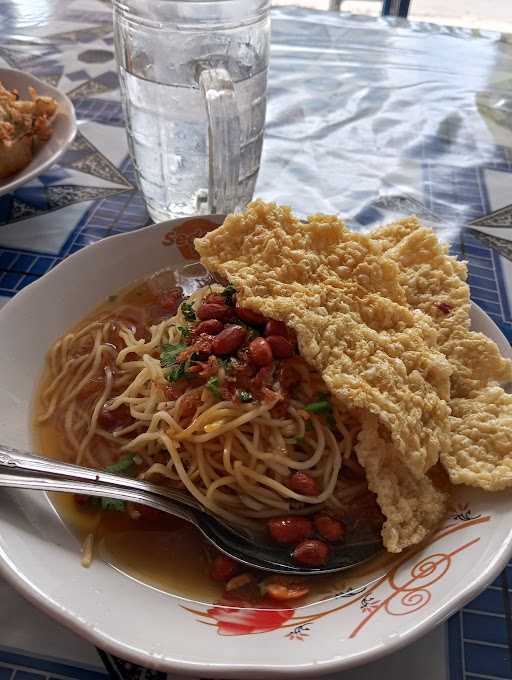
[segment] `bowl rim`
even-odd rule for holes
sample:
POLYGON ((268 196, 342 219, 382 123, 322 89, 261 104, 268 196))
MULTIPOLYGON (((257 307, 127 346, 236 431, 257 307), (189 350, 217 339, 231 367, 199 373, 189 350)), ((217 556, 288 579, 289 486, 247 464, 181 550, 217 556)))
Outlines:
MULTIPOLYGON (((186 676, 239 678, 243 673, 243 678, 289 678, 307 675, 311 677, 345 670, 377 660, 412 643, 443 622, 486 588, 504 569, 512 554, 512 526, 502 541, 499 548, 477 579, 465 585, 453 595, 447 596, 445 602, 398 636, 370 642, 366 648, 326 660, 313 660, 302 663, 262 664, 204 663, 171 658, 157 659, 148 652, 137 649, 109 637, 108 632, 88 627, 71 612, 58 606, 37 584, 24 577, 0 545, 0 573, 17 591, 38 608, 86 640, 114 655, 145 667, 182 674, 186 676)), ((9 314, 48 282, 60 276, 61 271, 75 267, 80 258, 89 258, 106 243, 122 239, 137 239, 140 233, 173 227, 196 216, 168 220, 132 231, 113 235, 96 242, 70 255, 44 275, 26 287, 8 301, 0 311, 0 324, 7 309, 9 314)), ((482 309, 472 302, 472 312, 492 323, 499 336, 508 346, 508 342, 500 330, 482 309)), ((224 219, 222 215, 202 215, 197 217, 219 223, 224 219)))

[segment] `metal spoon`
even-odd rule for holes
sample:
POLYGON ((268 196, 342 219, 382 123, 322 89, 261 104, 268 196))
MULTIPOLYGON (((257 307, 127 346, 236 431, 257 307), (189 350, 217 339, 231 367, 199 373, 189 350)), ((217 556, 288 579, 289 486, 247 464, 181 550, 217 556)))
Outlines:
POLYGON ((328 563, 321 567, 305 567, 293 562, 290 549, 273 544, 262 535, 232 526, 207 511, 191 496, 150 483, 22 452, 0 445, 0 486, 82 494, 119 499, 145 505, 181 518, 195 525, 207 540, 220 551, 249 567, 272 572, 295 575, 325 574, 345 570, 368 560, 382 550, 380 536, 370 533, 364 537, 358 533, 357 540, 349 535, 346 541, 333 547, 328 563))

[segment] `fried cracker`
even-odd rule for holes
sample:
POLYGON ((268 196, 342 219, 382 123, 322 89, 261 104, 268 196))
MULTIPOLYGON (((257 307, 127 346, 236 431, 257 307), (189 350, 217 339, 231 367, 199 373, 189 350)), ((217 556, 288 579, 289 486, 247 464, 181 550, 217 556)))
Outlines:
POLYGON ((489 386, 474 392, 467 398, 458 398, 451 401, 452 414, 450 421, 452 436, 451 451, 441 453, 441 460, 448 473, 452 483, 479 487, 489 491, 498 491, 512 486, 512 395, 507 394, 500 386, 489 386))
POLYGON ((382 244, 387 255, 397 262, 401 270, 400 281, 406 293, 408 304, 415 309, 420 309, 431 317, 439 331, 439 348, 452 364, 451 397, 463 397, 475 390, 485 386, 490 382, 504 382, 512 379, 512 362, 502 357, 495 343, 482 334, 470 330, 470 301, 466 264, 447 254, 447 247, 440 243, 432 230, 421 226, 417 219, 412 217, 376 230, 370 236, 382 244))
POLYGON ((453 367, 454 371, 451 378, 451 394, 453 398, 462 398, 471 394, 493 382, 504 383, 512 380, 512 362, 502 357, 496 343, 482 334, 482 333, 460 329, 453 332, 448 340, 442 345, 441 350, 446 355, 453 367))
POLYGON ((239 300, 243 305, 286 323, 296 331, 301 354, 306 361, 320 372, 332 393, 341 403, 353 408, 365 409, 376 415, 387 429, 400 458, 413 474, 419 477, 437 462, 440 450, 449 444, 448 405, 450 365, 436 348, 437 332, 429 317, 420 310, 409 309, 396 262, 381 253, 382 247, 367 236, 350 232, 337 218, 320 215, 311 216, 306 224, 301 224, 289 209, 258 201, 251 204, 244 213, 229 216, 222 226, 194 242, 203 263, 209 270, 222 274, 237 288, 239 300))
POLYGON ((497 382, 506 382, 512 380, 512 362, 502 357, 496 344, 481 333, 470 330, 470 311, 469 289, 466 283, 466 269, 460 262, 447 254, 447 249, 440 244, 431 230, 423 228, 413 217, 372 233, 385 248, 385 252, 400 265, 402 273, 400 279, 411 307, 418 307, 432 318, 440 329, 440 348, 452 365, 450 406, 452 410, 450 447, 442 453, 441 460, 453 483, 463 483, 489 490, 501 489, 511 485, 512 471, 512 457, 506 457, 512 443, 512 399, 500 388, 492 385, 497 382))
POLYGON ((448 254, 446 246, 441 244, 432 230, 422 226, 416 218, 410 217, 371 234, 372 239, 386 234, 385 244, 389 244, 392 232, 396 232, 397 240, 390 248, 386 248, 385 253, 397 263, 401 269, 400 282, 406 293, 408 304, 415 309, 419 309, 432 318, 439 331, 438 341, 440 346, 448 339, 453 331, 462 327, 469 329, 469 318, 470 306, 469 291, 466 281, 466 265, 448 254))
POLYGON ((386 519, 382 529, 383 544, 389 552, 396 553, 423 540, 441 521, 446 511, 447 495, 435 488, 427 474, 418 480, 402 463, 399 455, 386 433, 378 432, 382 429, 377 418, 372 415, 362 416, 362 426, 355 449, 359 462, 365 469, 369 488, 376 494, 379 505, 386 519))

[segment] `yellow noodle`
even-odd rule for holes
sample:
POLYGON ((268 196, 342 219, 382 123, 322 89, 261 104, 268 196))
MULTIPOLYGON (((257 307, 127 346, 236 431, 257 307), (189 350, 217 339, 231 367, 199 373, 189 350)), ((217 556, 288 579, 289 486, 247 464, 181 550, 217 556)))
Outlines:
MULTIPOLYGON (((190 387, 175 399, 165 399, 170 369, 161 367, 159 356, 161 345, 182 342, 181 334, 175 327, 186 324, 180 310, 175 317, 151 326, 147 340, 137 339, 131 329, 119 322, 103 317, 58 340, 48 354, 49 380, 42 396, 44 408, 38 420, 61 418, 65 437, 75 461, 101 467, 101 456, 108 455, 90 446, 93 438, 121 452, 137 453, 142 468, 141 477, 180 486, 209 509, 228 520, 247 526, 254 526, 254 521, 283 513, 308 514, 327 502, 340 506, 340 498, 351 499, 360 494, 361 482, 338 484, 342 460, 355 471, 359 469, 351 451, 358 427, 340 409, 332 408, 336 430, 331 430, 324 418, 304 410, 305 405, 326 388, 321 379, 302 363, 293 364, 301 378, 300 389, 290 401, 283 418, 272 414, 274 403, 241 403, 217 399, 204 385, 190 387), (320 491, 313 497, 295 493, 288 486, 290 477, 297 471, 306 472, 317 481, 320 491), (121 407, 128 408, 134 422, 121 425, 111 432, 99 422, 101 412, 114 412, 121 407), (81 395, 90 382, 93 386, 85 400, 81 395)), ((194 305, 205 295, 200 290, 190 300, 194 305)), ((220 381, 225 376, 225 368, 221 365, 218 375, 220 381)))

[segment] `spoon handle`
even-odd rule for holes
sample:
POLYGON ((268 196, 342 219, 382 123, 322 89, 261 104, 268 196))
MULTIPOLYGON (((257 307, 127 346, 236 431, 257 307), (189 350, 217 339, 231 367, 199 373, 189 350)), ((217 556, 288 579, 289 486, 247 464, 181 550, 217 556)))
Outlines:
POLYGON ((33 455, 0 445, 0 487, 33 489, 83 494, 93 496, 107 497, 147 505, 172 514, 195 523, 194 503, 182 501, 181 495, 149 483, 112 474, 33 455))
POLYGON ((361 544, 342 545, 334 549, 329 563, 321 568, 302 567, 294 563, 289 554, 289 550, 271 544, 260 534, 229 524, 224 520, 195 505, 196 501, 176 491, 145 482, 37 456, 0 445, 0 487, 9 487, 73 493, 112 498, 149 506, 188 521, 195 525, 208 541, 219 550, 251 568, 257 568, 272 572, 301 575, 339 571, 366 561, 381 549, 381 539, 376 537, 361 544))

